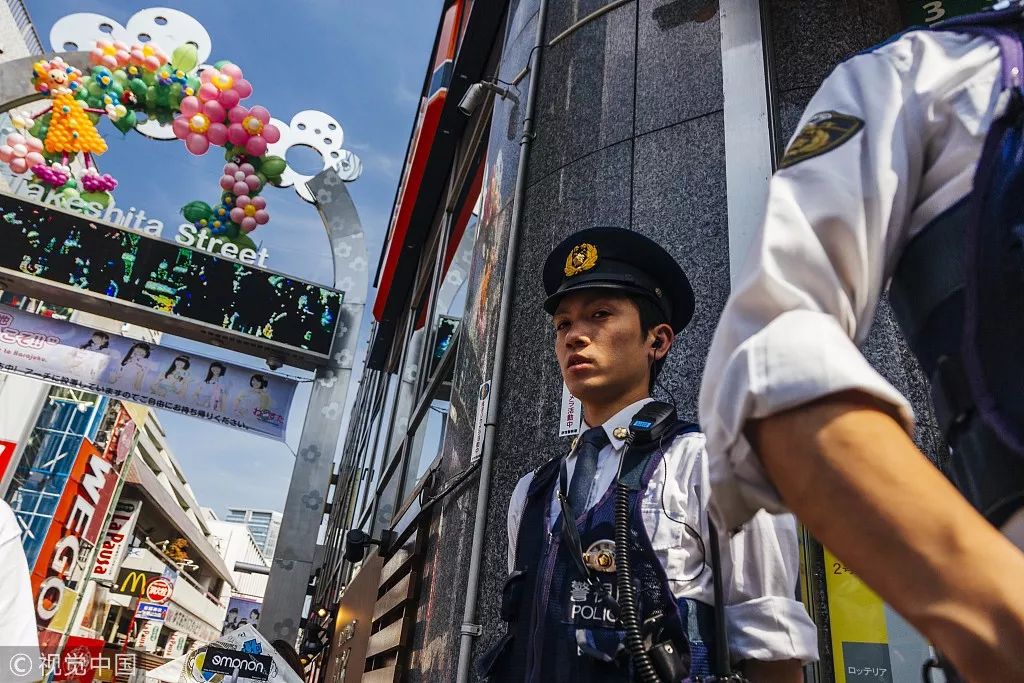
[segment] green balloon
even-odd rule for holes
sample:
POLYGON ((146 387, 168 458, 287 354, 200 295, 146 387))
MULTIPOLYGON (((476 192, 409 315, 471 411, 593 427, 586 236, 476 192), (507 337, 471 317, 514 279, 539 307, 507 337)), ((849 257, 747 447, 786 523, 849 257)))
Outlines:
POLYGON ((147 85, 141 78, 133 78, 129 80, 128 85, 137 98, 142 99, 144 98, 147 91, 147 85))
POLYGON ((260 172, 268 179, 272 180, 280 177, 286 167, 286 161, 281 157, 273 155, 263 157, 260 167, 260 172))
POLYGON ((239 232, 238 236, 231 241, 238 246, 240 250, 248 248, 254 251, 258 251, 257 245, 247 233, 240 231, 239 232))
POLYGON ((120 131, 123 133, 127 133, 137 125, 137 117, 134 111, 129 110, 127 114, 116 121, 112 121, 113 125, 120 131))
POLYGON ((211 219, 213 212, 212 208, 207 203, 200 201, 192 201, 185 205, 181 210, 182 215, 190 222, 194 223, 202 219, 211 219))
POLYGON ((80 196, 85 202, 97 204, 105 209, 109 204, 111 200, 111 195, 107 192, 82 192, 80 196))
POLYGON ((158 103, 156 87, 150 86, 146 90, 144 97, 148 112, 150 108, 155 109, 158 103))
POLYGON ((232 240, 236 240, 242 233, 238 224, 229 221, 226 227, 226 235, 232 240))
POLYGON ((179 69, 187 73, 192 71, 197 67, 199 62, 198 55, 198 50, 195 44, 191 43, 185 43, 174 50, 171 57, 171 63, 175 69, 179 69))
POLYGON ((155 73, 142 68, 142 73, 141 77, 144 82, 149 86, 155 85, 157 82, 157 78, 155 73))
POLYGON ((78 183, 76 179, 72 177, 67 180, 63 187, 66 188, 78 188, 78 183))

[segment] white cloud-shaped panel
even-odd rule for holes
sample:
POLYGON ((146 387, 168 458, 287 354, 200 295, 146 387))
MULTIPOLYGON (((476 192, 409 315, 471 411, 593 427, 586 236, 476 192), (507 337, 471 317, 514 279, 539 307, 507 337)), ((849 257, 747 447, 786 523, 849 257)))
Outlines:
MULTIPOLYGON (((50 32, 51 49, 58 51, 92 50, 97 40, 116 40, 129 44, 152 42, 169 54, 177 47, 190 41, 197 46, 199 61, 204 64, 212 52, 212 40, 205 28, 193 17, 178 10, 162 7, 154 7, 137 11, 124 26, 112 17, 94 13, 77 13, 68 15, 55 22, 50 32)), ((165 140, 175 138, 171 126, 162 126, 154 121, 145 123, 137 127, 138 132, 155 139, 165 140)))
MULTIPOLYGON (((294 146, 305 146, 315 149, 323 158, 323 166, 321 171, 331 167, 336 169, 343 180, 350 181, 357 179, 362 173, 362 164, 358 157, 351 152, 342 148, 344 137, 343 129, 338 121, 324 112, 313 110, 304 110, 294 115, 288 124, 276 119, 271 120, 281 130, 281 137, 279 141, 268 146, 268 153, 285 158, 288 150, 294 146)), ((300 173, 288 165, 282 175, 281 187, 294 186, 298 195, 308 202, 313 202, 314 198, 305 184, 314 176, 300 173)))

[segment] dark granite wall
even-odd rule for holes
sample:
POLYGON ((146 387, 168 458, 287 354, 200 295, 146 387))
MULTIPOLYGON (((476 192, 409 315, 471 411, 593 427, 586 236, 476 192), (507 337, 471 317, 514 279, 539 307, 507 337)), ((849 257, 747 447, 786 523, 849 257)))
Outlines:
MULTIPOLYGON (((500 283, 519 151, 519 132, 530 75, 517 84, 522 102, 496 101, 488 153, 488 179, 481 235, 470 274, 470 292, 481 293, 466 313, 441 476, 445 480, 467 466, 477 386, 491 373, 496 300, 503 286, 513 285, 514 304, 491 492, 478 620, 485 629, 474 650, 477 656, 502 635, 497 603, 506 572, 508 499, 519 477, 568 448, 568 440, 557 437, 561 381, 554 357, 551 325, 542 308, 541 264, 548 251, 568 233, 594 225, 613 225, 637 230, 663 243, 686 269, 698 297, 696 317, 680 338, 661 377, 687 418, 695 418, 700 377, 711 336, 730 286, 719 18, 712 3, 701 0, 551 0, 545 35, 550 40, 601 6, 619 5, 544 50, 538 94, 536 136, 529 165, 526 203, 514 283, 500 283)), ((781 147, 790 138, 804 105, 836 62, 899 29, 895 2, 766 0, 767 36, 774 50, 775 120, 781 147)), ((439 506, 431 527, 410 680, 454 681, 477 483, 473 480, 439 506)), ((942 449, 931 425, 923 383, 884 305, 864 351, 894 385, 912 397, 923 424, 921 442, 931 454, 942 449)), ((538 0, 512 0, 498 77, 509 82, 525 69, 536 30, 538 0)))

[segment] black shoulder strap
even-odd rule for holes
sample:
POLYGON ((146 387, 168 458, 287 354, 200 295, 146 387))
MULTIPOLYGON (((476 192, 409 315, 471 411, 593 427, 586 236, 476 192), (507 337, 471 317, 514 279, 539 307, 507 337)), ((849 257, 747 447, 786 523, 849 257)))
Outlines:
POLYGON ((626 460, 622 463, 622 469, 620 480, 627 488, 635 491, 641 488, 643 476, 653 456, 663 451, 663 445, 686 433, 699 432, 701 428, 695 423, 677 421, 674 425, 670 426, 658 441, 645 444, 637 444, 630 447, 624 456, 626 460))

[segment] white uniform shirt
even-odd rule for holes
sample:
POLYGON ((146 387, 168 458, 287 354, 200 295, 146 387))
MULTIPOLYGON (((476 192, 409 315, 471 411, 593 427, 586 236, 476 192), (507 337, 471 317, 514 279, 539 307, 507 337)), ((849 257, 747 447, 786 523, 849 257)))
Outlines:
POLYGON ((834 111, 864 120, 863 129, 837 148, 778 171, 771 181, 766 216, 741 269, 713 339, 700 395, 700 418, 707 435, 715 509, 728 529, 740 524, 761 508, 780 513, 784 508, 742 432, 748 419, 762 418, 844 390, 859 390, 891 405, 911 433, 914 417, 908 401, 870 366, 856 346, 865 340, 879 299, 906 244, 920 230, 970 191, 975 167, 998 100, 999 52, 989 40, 946 31, 916 31, 838 66, 811 101, 797 131, 817 112, 834 111))
POLYGON ((12 510, 4 501, 0 500, 0 652, 4 655, 0 665, 0 680, 2 680, 2 672, 6 672, 11 657, 23 654, 30 656, 34 667, 38 667, 39 649, 34 606, 28 566, 22 544, 19 526, 12 510))
MULTIPOLYGON (((798 659, 804 662, 817 660, 817 632, 803 605, 794 598, 799 570, 799 552, 795 522, 791 515, 773 516, 762 512, 731 539, 722 539, 721 544, 731 653, 737 661, 746 659, 771 660, 798 659)), ((693 532, 707 540, 708 475, 703 433, 682 434, 668 447, 641 501, 641 514, 655 553, 666 572, 675 598, 691 598, 710 605, 715 604, 710 561, 693 532)), ((602 425, 611 442, 599 452, 595 480, 588 502, 588 509, 598 502, 614 481, 624 449, 624 441, 613 434, 617 427, 627 427, 633 415, 651 398, 628 406, 602 425)), ((509 571, 513 569, 520 522, 533 472, 520 479, 512 495, 508 511, 509 571)), ((548 525, 552 529, 559 513, 556 484, 548 525)), ((575 467, 576 456, 572 454, 565 463, 570 482, 575 467)))

